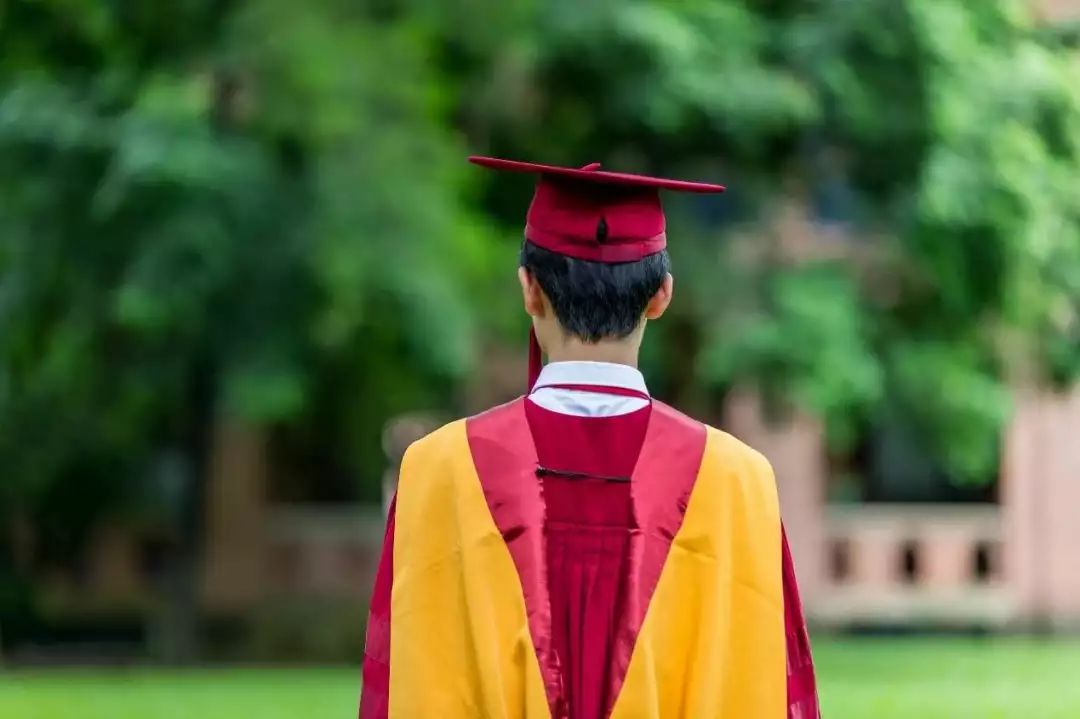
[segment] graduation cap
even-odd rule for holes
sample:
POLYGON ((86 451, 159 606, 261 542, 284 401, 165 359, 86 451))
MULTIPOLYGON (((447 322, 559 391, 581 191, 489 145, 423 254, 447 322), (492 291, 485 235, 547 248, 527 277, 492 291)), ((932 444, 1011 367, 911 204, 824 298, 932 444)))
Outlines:
MULTIPOLYGON (((535 192, 526 217, 525 238, 536 245, 552 252, 588 261, 607 263, 635 262, 666 248, 665 218, 659 194, 660 190, 699 193, 718 193, 726 190, 722 185, 677 180, 601 170, 598 162, 579 168, 572 168, 478 156, 470 156, 471 163, 498 170, 539 175, 535 192)), ((533 330, 530 334, 529 389, 533 386, 538 376, 541 363, 540 348, 533 330)))

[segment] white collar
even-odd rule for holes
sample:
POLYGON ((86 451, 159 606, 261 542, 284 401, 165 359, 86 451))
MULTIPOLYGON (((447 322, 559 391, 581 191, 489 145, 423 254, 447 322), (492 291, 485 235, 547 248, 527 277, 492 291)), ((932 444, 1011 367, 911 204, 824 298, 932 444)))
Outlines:
POLYGON ((591 361, 563 361, 546 364, 542 369, 534 389, 555 385, 593 385, 622 388, 649 394, 643 375, 637 368, 622 364, 591 361))

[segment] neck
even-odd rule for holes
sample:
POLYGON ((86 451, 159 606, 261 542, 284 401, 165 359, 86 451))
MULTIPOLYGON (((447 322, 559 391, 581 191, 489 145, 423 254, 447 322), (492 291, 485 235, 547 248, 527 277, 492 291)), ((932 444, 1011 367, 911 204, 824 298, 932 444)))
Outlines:
POLYGON ((578 361, 605 362, 626 365, 637 368, 638 364, 639 343, 627 340, 615 341, 602 341, 595 343, 587 343, 575 338, 566 338, 547 349, 548 361, 553 362, 578 361))

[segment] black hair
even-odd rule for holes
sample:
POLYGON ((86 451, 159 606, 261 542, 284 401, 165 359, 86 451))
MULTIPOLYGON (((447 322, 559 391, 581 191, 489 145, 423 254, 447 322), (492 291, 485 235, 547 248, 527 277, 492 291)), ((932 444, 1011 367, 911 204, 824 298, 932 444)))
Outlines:
POLYGON ((670 259, 665 249, 637 261, 621 263, 602 263, 574 258, 549 251, 525 240, 520 255, 520 263, 536 280, 552 304, 556 317, 565 332, 587 342, 625 338, 636 329, 649 301, 661 286, 671 267, 670 259))

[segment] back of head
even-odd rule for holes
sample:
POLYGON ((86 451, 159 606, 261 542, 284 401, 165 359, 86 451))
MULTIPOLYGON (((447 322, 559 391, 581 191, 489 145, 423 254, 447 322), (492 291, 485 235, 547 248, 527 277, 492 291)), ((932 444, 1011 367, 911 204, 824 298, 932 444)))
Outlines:
POLYGON ((533 317, 529 357, 529 388, 538 380, 545 350, 550 361, 599 361, 636 365, 645 320, 659 319, 670 303, 672 290, 665 218, 659 190, 699 193, 722 193, 724 186, 602 170, 598 162, 575 168, 471 155, 470 162, 493 169, 538 175, 538 180, 526 217, 519 275, 526 312, 533 317))
POLYGON ((521 250, 520 263, 536 280, 550 302, 557 320, 566 334, 588 343, 626 338, 637 329, 649 302, 660 288, 671 268, 670 259, 665 249, 635 261, 610 263, 579 259, 545 249, 527 240, 521 250))

